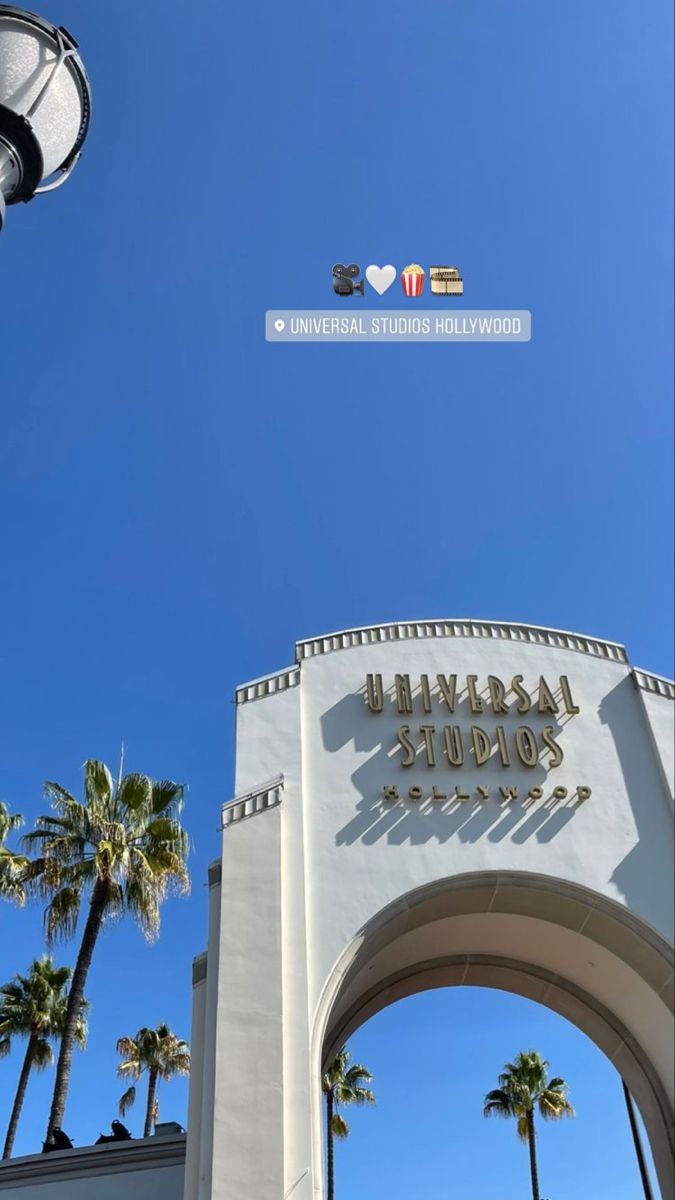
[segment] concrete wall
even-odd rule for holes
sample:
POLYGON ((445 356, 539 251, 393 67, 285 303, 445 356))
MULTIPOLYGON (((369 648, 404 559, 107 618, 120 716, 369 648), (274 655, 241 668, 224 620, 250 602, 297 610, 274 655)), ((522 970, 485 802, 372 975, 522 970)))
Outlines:
POLYGON ((182 1200, 184 1183, 185 1134, 173 1137, 140 1139, 117 1145, 106 1145, 13 1159, 0 1165, 0 1193, 5 1200, 123 1200, 182 1200))

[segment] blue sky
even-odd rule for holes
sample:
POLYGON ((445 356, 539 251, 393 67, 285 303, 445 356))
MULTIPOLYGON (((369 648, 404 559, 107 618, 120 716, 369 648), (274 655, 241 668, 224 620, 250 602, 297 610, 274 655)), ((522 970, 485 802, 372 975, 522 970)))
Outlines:
MULTIPOLYGON (((113 927, 100 945, 88 988, 93 1007, 90 1050, 76 1065, 66 1125, 81 1145, 109 1124, 120 1089, 114 1075, 116 1037, 163 1018, 189 1035, 191 959, 206 937, 205 867, 218 852, 218 805, 232 793, 233 686, 291 662, 294 639, 339 628, 394 619, 474 615, 576 629, 626 643, 634 664, 671 673, 672 120, 672 15, 669 0, 380 0, 223 6, 218 0, 95 4, 87 0, 45 0, 43 13, 76 33, 94 85, 94 121, 83 161, 63 191, 9 211, 0 247, 3 280, 0 475, 2 590, 0 726, 3 746, 0 794, 30 819, 42 809, 41 784, 48 776, 76 789, 85 757, 115 760, 123 737, 130 767, 190 783, 186 820, 194 838, 192 899, 167 905, 161 941, 151 949, 131 927, 113 927), (461 265, 467 308, 530 308, 534 338, 528 345, 267 345, 262 335, 265 308, 334 306, 329 270, 334 261, 428 263, 437 260, 461 265)), ((598 1198, 637 1195, 623 1111, 592 1102, 604 1064, 576 1032, 540 1012, 542 1049, 589 1100, 573 1130, 555 1130, 545 1144, 552 1200, 571 1200, 588 1181, 584 1156, 613 1121, 613 1154, 592 1189, 598 1198)), ((424 1075, 424 1092, 472 1115, 457 1146, 488 1188, 491 1146, 504 1197, 522 1195, 524 1167, 511 1135, 478 1119, 480 1097, 504 1061, 537 1025, 520 1002, 480 997, 496 1036, 472 1073, 451 1071, 456 1046, 424 1075)), ((404 1040, 412 1061, 430 1060, 432 1019, 483 1036, 473 999, 458 991, 429 997, 385 1014, 358 1035, 359 1052, 378 1073, 379 1111, 358 1118, 413 1143, 428 1127, 422 1099, 413 1107, 386 1067, 387 1047, 404 1040)), ((3 979, 41 950, 40 913, 1 910, 3 979)), ((389 1194, 365 1132, 342 1151, 345 1190, 369 1162, 371 1200, 389 1194)), ((41 1138, 51 1078, 33 1081, 16 1153, 29 1152, 41 1138)), ((446 1147, 438 1145, 420 1194, 445 1196, 446 1147)), ((0 1124, 4 1119, 19 1063, 16 1054, 0 1066, 0 1124)), ((186 1088, 177 1082, 162 1101, 162 1115, 184 1119, 186 1088)))

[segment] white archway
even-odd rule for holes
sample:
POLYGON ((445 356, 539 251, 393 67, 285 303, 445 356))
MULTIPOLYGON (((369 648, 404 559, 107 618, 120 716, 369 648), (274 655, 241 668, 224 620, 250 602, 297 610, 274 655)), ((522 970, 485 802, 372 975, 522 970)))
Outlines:
POLYGON ((485 872, 439 880, 412 891, 376 914, 345 949, 326 983, 317 1012, 312 1038, 314 1179, 315 1196, 322 1196, 322 1067, 357 1028, 381 1009, 416 992, 446 986, 485 986, 513 992, 543 1004, 575 1024, 607 1055, 627 1084, 643 1116, 663 1195, 671 1195, 675 1178, 673 1167, 673 952, 660 935, 624 909, 585 888, 543 876, 517 872, 485 872))
POLYGON ((297 643, 295 665, 237 689, 237 794, 224 806, 222 859, 211 868, 208 953, 196 963, 193 1040, 204 1049, 194 1060, 185 1200, 240 1200, 241 1196, 322 1200, 321 1057, 381 1006, 421 988, 468 982, 505 988, 540 1001, 575 1023, 608 1055, 629 1085, 645 1119, 664 1192, 672 1181, 673 982, 672 764, 672 683, 630 668, 623 646, 571 633, 506 623, 443 620, 368 627, 297 643))

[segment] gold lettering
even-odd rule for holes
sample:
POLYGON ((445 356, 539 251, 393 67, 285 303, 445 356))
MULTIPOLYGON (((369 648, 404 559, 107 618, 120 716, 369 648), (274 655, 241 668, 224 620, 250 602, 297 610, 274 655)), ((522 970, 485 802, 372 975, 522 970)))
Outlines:
POLYGON ((411 767, 416 760, 416 748, 409 738, 410 729, 410 725, 402 725, 397 732, 397 738, 400 745, 405 752, 405 756, 401 761, 401 767, 411 767))
POLYGON ((464 760, 464 755, 463 746, 460 728, 457 726, 444 726, 444 737, 445 749, 450 765, 456 767, 461 766, 464 760))
POLYGON ((538 703, 538 712, 542 714, 546 713, 557 714, 559 710, 553 694, 548 686, 544 677, 540 676, 539 682, 538 703))
POLYGON ((489 788, 482 786, 478 786, 477 790, 483 799, 488 800, 489 798, 489 788))
POLYGON ((538 759, 538 750, 537 741, 534 733, 528 726, 520 726, 516 731, 515 737, 518 754, 523 764, 529 768, 536 766, 538 759))
POLYGON ((542 732, 542 741, 547 748, 551 751, 551 759, 549 763, 550 768, 558 767, 562 763, 564 756, 562 748, 559 745, 555 738, 555 730, 553 726, 545 726, 542 732))
POLYGON ((443 801, 447 799, 447 794, 439 790, 435 785, 432 790, 432 801, 443 801))
POLYGON ((505 731, 503 725, 496 726, 497 743, 502 765, 507 767, 511 765, 511 762, 506 741, 505 731))
POLYGON ((417 785, 412 785, 408 790, 408 796, 411 801, 417 801, 421 800, 423 795, 423 791, 421 787, 417 785))
POLYGON ((366 700, 369 710, 373 713, 381 713, 383 710, 384 702, 382 682, 382 674, 367 674, 366 681, 366 700))
POLYGON ((428 714, 432 712, 432 705, 431 692, 428 677, 425 673, 420 676, 420 685, 423 711, 428 714))
POLYGON ((566 712, 571 715, 579 714, 580 708, 573 701, 567 676, 560 676, 560 687, 565 707, 566 712))
POLYGON ((500 786, 500 792, 503 799, 509 801, 517 799, 518 795, 518 788, 511 786, 500 786))
POLYGON ((529 789, 528 797, 534 800, 538 800, 542 798, 544 794, 543 788, 536 786, 529 789))
POLYGON ((435 731, 435 726, 431 725, 420 725, 420 732, 423 734, 427 764, 430 767, 435 767, 436 764, 433 741, 433 735, 435 731))
POLYGON ((505 687, 501 680, 497 677, 492 675, 488 675, 488 685, 490 694, 492 709, 495 714, 502 713, 508 713, 509 707, 505 701, 506 691, 505 687))
POLYGON ((472 714, 478 714, 484 712, 482 700, 476 691, 477 675, 467 675, 466 680, 470 707, 472 714))
POLYGON ((562 786, 558 786, 553 789, 553 797, 557 800, 562 800, 566 798, 568 794, 568 789, 562 786))
POLYGON ((471 798, 469 792, 463 792, 458 785, 455 790, 455 796, 454 798, 458 801, 467 801, 471 798))
POLYGON ((475 726, 471 728, 471 736, 476 765, 481 766, 485 764, 490 757, 491 747, 490 737, 479 727, 475 726))
POLYGON ((410 679, 409 675, 396 674, 395 680, 396 701, 398 712, 402 714, 409 714, 413 711, 410 679))
POLYGON ((436 676, 439 688, 450 712, 454 713, 456 694, 457 675, 446 676, 438 673, 436 676))
POLYGON ((383 789, 383 799, 387 801, 396 801, 400 798, 398 785, 385 785, 383 789))
POLYGON ((578 786, 576 790, 579 800, 582 801, 589 799, 592 793, 592 789, 587 786, 578 786))
POLYGON ((523 675, 517 675, 512 678, 511 687, 514 692, 519 699, 517 707, 517 711, 521 713, 525 713, 529 711, 531 707, 531 699, 529 694, 526 689, 522 686, 523 680, 523 675))

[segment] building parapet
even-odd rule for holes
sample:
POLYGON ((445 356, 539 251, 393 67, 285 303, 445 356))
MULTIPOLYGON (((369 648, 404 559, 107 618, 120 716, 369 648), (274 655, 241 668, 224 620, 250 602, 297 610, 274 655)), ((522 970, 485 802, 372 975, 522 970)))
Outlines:
MULTIPOLYGON (((159 1136, 53 1152, 48 1155, 39 1154, 9 1159, 0 1165, 0 1191, 33 1185, 35 1187, 75 1179, 88 1179, 115 1174, 168 1167, 184 1166, 186 1138, 184 1133, 179 1135, 159 1136)), ((91 1195, 97 1194, 94 1186, 91 1195)))

